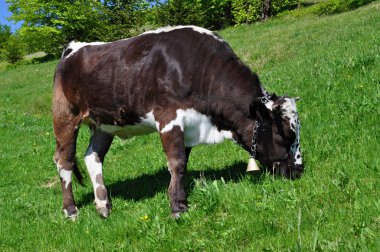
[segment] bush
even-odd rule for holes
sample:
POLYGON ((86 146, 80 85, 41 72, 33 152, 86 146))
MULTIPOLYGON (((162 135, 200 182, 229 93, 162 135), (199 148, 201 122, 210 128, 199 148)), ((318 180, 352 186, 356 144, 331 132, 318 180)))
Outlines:
POLYGON ((24 55, 25 47, 23 43, 21 41, 17 36, 14 35, 10 37, 9 38, 5 44, 4 48, 5 52, 5 57, 6 61, 12 64, 14 64, 22 60, 24 55))
POLYGON ((297 8, 301 4, 300 0, 272 0, 272 15, 276 15, 284 11, 291 10, 297 8))
POLYGON ((0 49, 0 62, 3 61, 7 60, 6 59, 5 55, 6 53, 5 49, 1 48, 0 49))
POLYGON ((5 59, 5 55, 6 49, 5 51, 4 47, 7 41, 11 35, 11 30, 10 26, 0 24, 0 61, 4 61, 6 58, 5 59))
POLYGON ((327 15, 332 14, 339 13, 355 9, 361 6, 369 3, 375 1, 373 0, 326 0, 322 2, 321 2, 315 10, 315 13, 319 15, 327 15))
POLYGON ((62 33, 62 31, 51 27, 45 26, 39 27, 23 27, 18 31, 23 42, 27 45, 27 49, 28 53, 30 53, 42 51, 46 53, 51 55, 60 56, 64 48, 67 43, 67 41, 62 33))
POLYGON ((232 5, 232 11, 234 19, 234 21, 238 24, 248 23, 252 23, 260 19, 261 15, 262 5, 262 0, 233 0, 232 5))
MULTIPOLYGON (((261 18, 263 6, 263 0, 232 0, 232 11, 234 20, 237 24, 248 23, 252 23, 260 20, 261 18)), ((274 16, 281 12, 292 9, 297 8, 300 4, 300 0, 272 0, 270 10, 272 16, 274 16)))
POLYGON ((11 35, 11 30, 10 26, 5 25, 1 25, 0 23, 0 48, 2 48, 4 43, 6 42, 11 35))
POLYGON ((167 0, 165 1, 156 1, 156 7, 152 8, 155 15, 156 24, 160 26, 175 25, 195 25, 214 30, 217 30, 229 26, 233 23, 233 19, 231 11, 231 4, 232 0, 167 0))

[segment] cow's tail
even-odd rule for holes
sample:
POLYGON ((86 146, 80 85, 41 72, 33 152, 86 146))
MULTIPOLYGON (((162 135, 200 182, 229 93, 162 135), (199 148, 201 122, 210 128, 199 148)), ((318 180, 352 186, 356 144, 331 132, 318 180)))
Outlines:
POLYGON ((71 103, 67 98, 62 87, 63 82, 60 73, 60 66, 58 66, 55 75, 54 83, 53 104, 52 108, 53 114, 53 126, 56 143, 56 147, 54 155, 54 160, 59 169, 71 170, 79 184, 83 185, 83 178, 78 165, 76 157, 76 145, 79 128, 82 118, 78 108, 71 103))

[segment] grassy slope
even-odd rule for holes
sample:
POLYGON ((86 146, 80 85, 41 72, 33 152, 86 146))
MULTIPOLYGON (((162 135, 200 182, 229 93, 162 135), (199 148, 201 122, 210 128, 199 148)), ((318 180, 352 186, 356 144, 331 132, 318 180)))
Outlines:
MULTIPOLYGON (((54 147, 51 124, 50 101, 52 76, 56 62, 24 66, 0 72, 0 198, 2 202, 0 209, 0 250, 42 250, 117 249, 142 251, 195 250, 296 250, 300 248, 307 250, 335 250, 380 249, 380 161, 379 154, 380 52, 380 2, 375 3, 355 11, 326 17, 283 18, 256 25, 235 27, 221 32, 239 56, 259 74, 266 88, 277 93, 301 96, 302 100, 298 105, 302 124, 302 144, 307 170, 301 180, 293 181, 273 178, 265 174, 260 177, 248 177, 244 172, 247 154, 229 142, 216 146, 201 146, 194 149, 189 165, 189 190, 190 210, 179 223, 170 219, 166 191, 169 181, 165 158, 157 135, 135 138, 125 142, 115 141, 106 159, 105 179, 113 199, 113 213, 109 219, 103 220, 98 217, 92 204, 92 191, 88 178, 86 187, 75 186, 75 196, 80 207, 80 217, 74 224, 64 220, 60 211, 61 203, 60 186, 56 183, 57 177, 52 158, 54 147), (200 171, 205 171, 206 180, 199 178, 200 171)), ((83 128, 79 137, 78 157, 83 156, 89 132, 83 128)))

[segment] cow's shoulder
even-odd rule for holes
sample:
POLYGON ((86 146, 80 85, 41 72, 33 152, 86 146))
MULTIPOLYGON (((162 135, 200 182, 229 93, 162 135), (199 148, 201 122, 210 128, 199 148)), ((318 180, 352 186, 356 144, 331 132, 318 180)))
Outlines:
POLYGON ((89 43, 85 42, 71 41, 68 45, 64 50, 61 59, 68 58, 73 55, 80 50, 85 47, 90 46, 95 46, 107 44, 107 42, 93 42, 89 43))

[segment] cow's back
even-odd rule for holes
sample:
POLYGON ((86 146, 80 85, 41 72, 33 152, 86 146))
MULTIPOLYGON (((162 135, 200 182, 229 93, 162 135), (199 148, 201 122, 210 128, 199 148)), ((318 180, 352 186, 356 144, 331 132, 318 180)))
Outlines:
POLYGON ((164 107, 174 104, 184 107, 192 107, 196 104, 207 103, 211 99, 215 99, 218 95, 222 97, 227 94, 232 97, 237 83, 240 79, 249 80, 238 85, 246 85, 245 90, 249 91, 253 88, 251 71, 239 61, 226 42, 207 30, 197 30, 191 27, 182 27, 150 32, 128 39, 104 44, 86 45, 74 52, 65 53, 57 69, 57 75, 69 100, 74 104, 80 106, 82 110, 88 110, 98 120, 106 123, 131 124, 138 122, 140 117, 157 107, 164 107))

